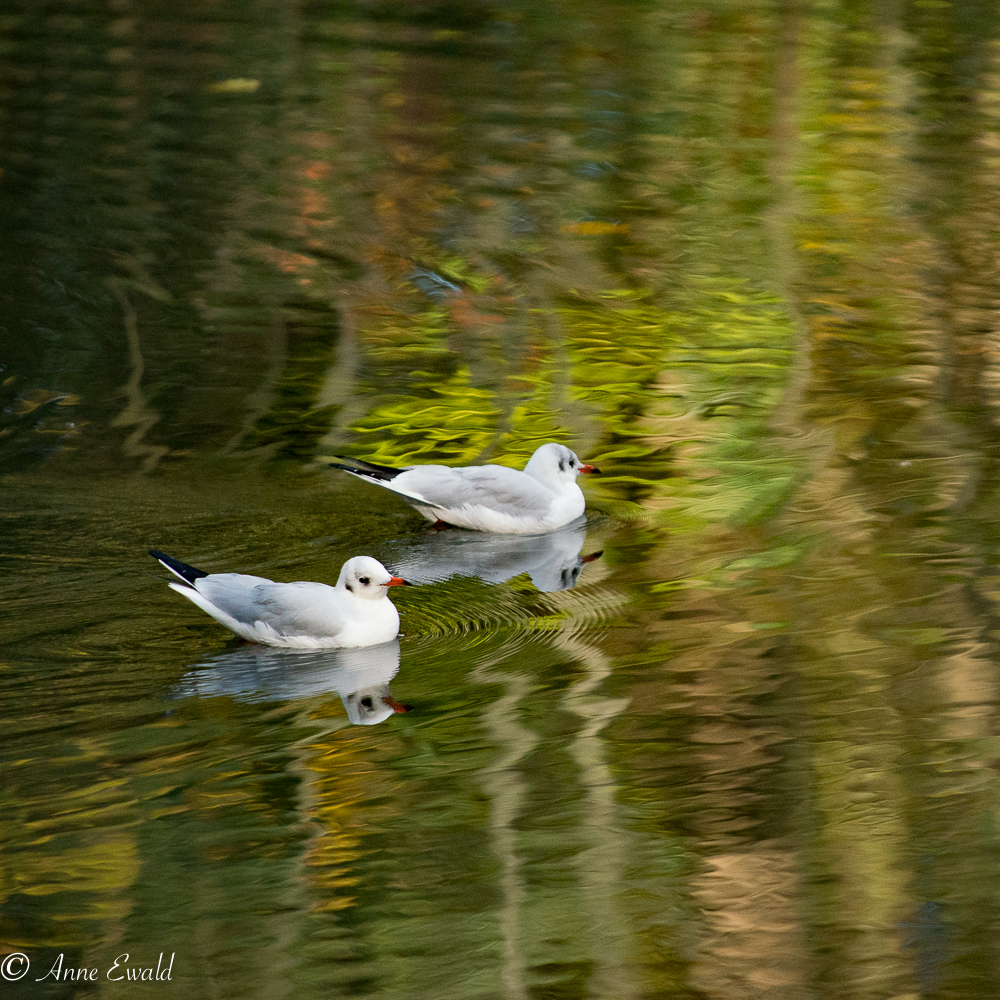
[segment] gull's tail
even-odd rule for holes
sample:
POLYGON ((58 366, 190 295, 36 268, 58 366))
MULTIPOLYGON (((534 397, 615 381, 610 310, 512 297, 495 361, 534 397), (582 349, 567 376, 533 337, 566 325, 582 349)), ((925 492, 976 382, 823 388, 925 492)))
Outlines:
POLYGON ((443 509, 441 505, 428 500, 420 494, 415 492, 411 489, 406 489, 394 484, 394 480, 402 474, 413 470, 407 468, 401 469, 383 466, 357 459, 349 459, 355 466, 350 466, 337 462, 328 462, 329 466, 346 472, 360 479, 383 487, 422 507, 438 508, 443 509))

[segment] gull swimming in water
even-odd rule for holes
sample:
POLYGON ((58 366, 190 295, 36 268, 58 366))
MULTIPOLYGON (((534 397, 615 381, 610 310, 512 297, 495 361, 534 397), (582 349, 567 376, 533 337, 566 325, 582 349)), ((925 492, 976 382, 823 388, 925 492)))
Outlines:
POLYGON ((336 462, 329 465, 399 494, 428 520, 470 529, 509 534, 539 534, 562 527, 581 516, 585 508, 584 496, 576 481, 577 474, 600 472, 594 466, 583 463, 573 451, 557 443, 549 443, 537 448, 522 472, 498 464, 454 468, 441 465, 418 465, 398 469, 353 459, 353 467, 336 462))
POLYGON ((150 550, 150 554, 184 582, 168 584, 171 588, 182 594, 238 636, 252 642, 302 649, 369 646, 390 641, 398 634, 399 616, 394 604, 387 598, 387 587, 406 584, 405 580, 392 576, 379 561, 367 556, 357 556, 344 563, 336 587, 314 582, 277 583, 261 577, 235 573, 208 574, 157 550, 150 550))

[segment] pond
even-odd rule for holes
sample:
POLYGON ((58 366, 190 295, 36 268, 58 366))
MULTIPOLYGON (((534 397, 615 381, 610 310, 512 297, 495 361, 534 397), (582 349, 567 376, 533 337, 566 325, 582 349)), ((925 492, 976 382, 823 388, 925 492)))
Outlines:
POLYGON ((437 2, 14 0, 1 12, 0 289, 0 964, 4 996, 340 997, 537 1000, 988 998, 1000 992, 1000 728, 997 663, 1000 652, 1000 7, 980 2, 810 3, 636 0, 607 3, 437 2), (347 557, 371 554, 415 585, 391 591, 402 621, 398 645, 299 655, 244 644, 168 588, 152 547, 207 570, 334 583, 347 557), (529 539, 434 529, 398 497, 329 467, 342 456, 390 465, 522 463, 544 441, 562 441, 602 472, 586 478, 587 520, 529 539), (400 711, 372 711, 364 699, 390 697, 400 711))

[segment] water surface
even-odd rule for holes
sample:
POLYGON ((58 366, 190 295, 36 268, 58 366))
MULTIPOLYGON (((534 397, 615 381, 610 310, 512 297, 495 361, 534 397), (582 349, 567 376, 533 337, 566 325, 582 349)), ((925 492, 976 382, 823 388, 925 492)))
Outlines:
POLYGON ((1000 633, 997 310, 1000 16, 992 4, 637 3, 542 5, 219 2, 191 6, 111 0, 15 3, 1 15, 0 290, 0 747, 0 953, 26 953, 32 970, 3 995, 48 996, 591 998, 987 998, 1000 990, 997 637, 1000 633), (151 546, 208 570, 334 582, 346 557, 367 552, 420 582, 393 594, 403 619, 399 646, 361 663, 284 657, 243 646, 167 588, 151 546), (335 454, 383 462, 520 463, 544 440, 563 440, 595 465, 587 521, 535 545, 435 531, 397 498, 327 467, 335 454), (174 954, 170 981, 116 984, 105 975, 124 952, 135 969, 174 954), (355 694, 385 689, 410 708, 367 725, 355 694), (62 954, 65 968, 97 968, 99 983, 42 979, 62 954))

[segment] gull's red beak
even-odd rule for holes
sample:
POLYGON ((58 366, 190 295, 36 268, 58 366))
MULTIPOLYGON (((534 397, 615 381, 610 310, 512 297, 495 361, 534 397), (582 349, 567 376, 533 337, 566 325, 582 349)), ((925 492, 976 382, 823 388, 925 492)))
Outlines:
POLYGON ((407 581, 401 578, 392 576, 388 582, 387 586, 400 586, 409 585, 407 581))
POLYGON ((410 711, 413 707, 398 702, 390 696, 383 696, 382 700, 386 706, 391 708, 393 712, 402 714, 410 711))
POLYGON ((583 557, 580 559, 581 563, 586 564, 594 561, 599 558, 603 554, 603 550, 600 550, 583 557))
POLYGON ((580 466, 579 472, 582 474, 590 473, 595 474, 600 474, 600 470, 593 465, 588 464, 584 464, 580 466))

